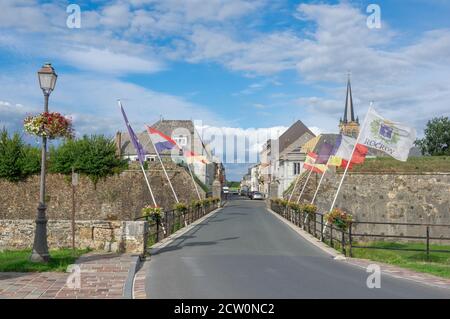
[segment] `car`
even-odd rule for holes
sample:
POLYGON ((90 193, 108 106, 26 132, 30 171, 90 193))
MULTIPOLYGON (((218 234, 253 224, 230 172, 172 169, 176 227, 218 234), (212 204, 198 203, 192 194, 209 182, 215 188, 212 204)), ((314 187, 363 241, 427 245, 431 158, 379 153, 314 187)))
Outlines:
POLYGON ((225 186, 223 188, 223 192, 224 194, 228 194, 229 192, 229 187, 225 186))
POLYGON ((252 200, 262 200, 264 199, 264 195, 262 193, 258 192, 254 192, 252 196, 252 200))
POLYGON ((251 200, 254 192, 254 191, 249 191, 247 194, 247 195, 251 200))

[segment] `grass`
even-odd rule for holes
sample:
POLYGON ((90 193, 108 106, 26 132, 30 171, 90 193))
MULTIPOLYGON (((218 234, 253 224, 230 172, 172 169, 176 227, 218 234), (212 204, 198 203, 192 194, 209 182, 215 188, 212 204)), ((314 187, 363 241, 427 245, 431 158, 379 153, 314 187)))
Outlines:
MULTIPOLYGON (((407 162, 398 161, 390 157, 367 158, 363 165, 354 165, 351 172, 363 172, 372 173, 376 172, 391 173, 419 173, 442 172, 450 172, 450 156, 428 156, 426 157, 410 157, 407 162)), ((344 171, 341 167, 338 171, 344 171)))
MULTIPOLYGON (((431 252, 429 260, 427 260, 426 252, 416 252, 392 250, 353 248, 353 257, 372 260, 394 265, 405 268, 446 278, 450 278, 450 253, 445 253, 431 252)), ((426 245, 419 243, 404 243, 382 242, 374 242, 369 244, 363 243, 358 245, 382 248, 409 249, 426 249, 426 245)), ((431 250, 450 250, 450 246, 438 245, 430 245, 431 250)))
POLYGON ((23 250, 9 250, 0 252, 0 272, 45 272, 49 271, 56 272, 65 272, 68 266, 74 263, 77 258, 91 250, 88 249, 83 249, 79 250, 65 249, 51 250, 50 252, 51 260, 47 263, 34 263, 29 260, 31 253, 31 249, 27 249, 23 250))

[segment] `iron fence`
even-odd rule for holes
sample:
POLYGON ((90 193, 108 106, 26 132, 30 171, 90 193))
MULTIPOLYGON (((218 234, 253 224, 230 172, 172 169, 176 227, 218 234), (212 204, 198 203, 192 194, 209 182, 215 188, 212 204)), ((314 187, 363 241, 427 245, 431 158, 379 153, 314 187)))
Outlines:
POLYGON ((151 246, 156 243, 157 243, 166 238, 180 229, 187 226, 218 208, 220 203, 211 203, 210 205, 197 207, 190 207, 185 211, 172 210, 164 212, 164 216, 160 219, 152 219, 151 217, 143 216, 137 218, 134 220, 144 220, 148 222, 147 232, 143 235, 147 238, 146 243, 146 248, 151 246))
POLYGON ((324 214, 319 212, 311 214, 307 214, 303 212, 295 212, 290 208, 271 202, 271 208, 273 211, 332 247, 341 250, 344 255, 353 257, 353 249, 376 249, 406 251, 423 252, 429 258, 431 253, 450 253, 450 250, 442 249, 432 249, 431 246, 432 241, 446 241, 450 242, 450 225, 442 224, 429 224, 407 223, 385 222, 353 221, 346 230, 331 224, 326 224, 324 214), (378 247, 361 244, 361 242, 367 241, 367 239, 392 239, 413 240, 416 242, 424 244, 424 249, 389 247, 378 247), (389 229, 396 226, 403 226, 407 228, 409 232, 417 228, 416 233, 422 233, 422 235, 389 234, 389 229), (367 233, 360 230, 364 225, 380 226, 385 227, 384 231, 367 233), (438 229, 445 229, 443 232, 435 231, 438 229), (440 233, 440 235, 433 235, 433 233, 440 233))

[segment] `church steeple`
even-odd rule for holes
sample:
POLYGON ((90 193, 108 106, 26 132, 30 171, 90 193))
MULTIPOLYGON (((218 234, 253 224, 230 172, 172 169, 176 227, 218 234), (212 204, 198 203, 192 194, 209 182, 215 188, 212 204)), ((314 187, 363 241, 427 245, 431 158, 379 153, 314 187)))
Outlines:
POLYGON ((350 73, 348 76, 347 89, 347 91, 345 109, 344 117, 343 121, 344 123, 355 122, 355 118, 353 105, 352 92, 350 76, 350 73))
POLYGON ((347 89, 346 99, 345 106, 344 117, 340 119, 340 125, 339 123, 340 133, 349 136, 356 137, 359 133, 359 129, 360 127, 359 122, 359 118, 355 119, 355 115, 353 101, 351 84, 350 73, 348 74, 347 89))

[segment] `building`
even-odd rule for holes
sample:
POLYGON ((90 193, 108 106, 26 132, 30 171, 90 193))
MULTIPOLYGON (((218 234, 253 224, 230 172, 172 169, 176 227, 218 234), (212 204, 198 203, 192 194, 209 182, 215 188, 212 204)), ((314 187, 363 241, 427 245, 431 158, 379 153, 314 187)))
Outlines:
MULTIPOLYGON (((191 120, 166 120, 162 119, 151 126, 173 139, 179 146, 193 151, 198 155, 205 159, 206 164, 200 161, 197 161, 191 165, 195 174, 201 182, 210 188, 217 174, 217 176, 221 182, 225 182, 225 170, 222 164, 217 159, 212 156, 208 146, 202 140, 191 120)), ((116 146, 118 149, 118 154, 122 157, 133 161, 137 161, 137 155, 128 133, 117 132, 116 137, 116 146)), ((140 142, 147 153, 146 158, 147 161, 157 161, 157 154, 154 148, 147 132, 142 132, 137 135, 140 142)), ((181 151, 174 154, 174 150, 166 150, 160 153, 161 159, 165 161, 171 160, 179 163, 186 161, 181 151)))
POLYGON ((297 121, 283 134, 279 138, 279 154, 276 167, 278 176, 277 180, 279 184, 278 191, 278 196, 282 197, 284 193, 297 176, 301 174, 306 157, 307 154, 301 151, 302 146, 315 136, 301 121, 297 121))
POLYGON ((304 162, 307 154, 301 151, 302 146, 315 136, 301 121, 297 121, 284 133, 276 140, 270 140, 265 143, 260 153, 261 160, 259 181, 260 185, 260 190, 269 196, 271 189, 271 185, 276 184, 277 196, 281 198, 285 191, 295 179, 302 171, 304 162))
POLYGON ((260 191, 260 164, 257 164, 250 168, 250 191, 260 191))
POLYGON ((350 77, 349 75, 347 85, 347 92, 345 106, 344 117, 340 119, 339 126, 340 133, 344 135, 350 136, 355 138, 359 135, 360 129, 359 117, 355 117, 354 107, 353 103, 352 92, 350 77))

